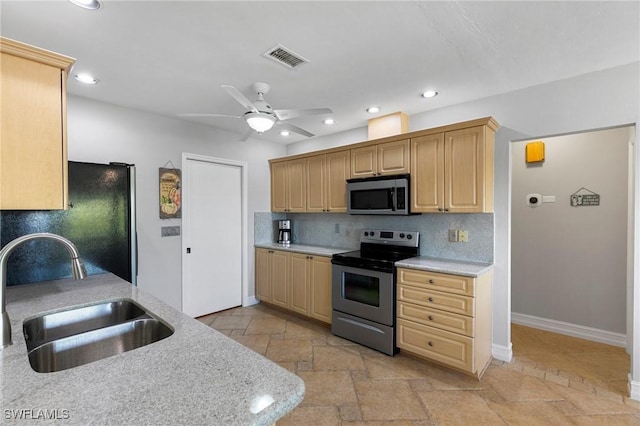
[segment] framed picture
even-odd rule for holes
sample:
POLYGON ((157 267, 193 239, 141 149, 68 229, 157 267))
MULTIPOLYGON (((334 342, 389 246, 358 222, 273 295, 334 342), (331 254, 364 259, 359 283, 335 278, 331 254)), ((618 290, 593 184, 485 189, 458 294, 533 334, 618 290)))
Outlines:
POLYGON ((181 170, 173 168, 159 168, 159 182, 160 196, 159 215, 160 219, 168 219, 181 218, 181 170))

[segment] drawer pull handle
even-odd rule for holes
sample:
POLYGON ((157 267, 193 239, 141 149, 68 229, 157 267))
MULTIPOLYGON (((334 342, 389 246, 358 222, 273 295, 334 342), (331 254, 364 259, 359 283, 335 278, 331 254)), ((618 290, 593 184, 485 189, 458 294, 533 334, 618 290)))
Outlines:
POLYGON ((433 302, 433 297, 429 297, 428 300, 429 302, 433 302))
POLYGON ((429 315, 428 318, 430 321, 433 321, 433 316, 431 315, 429 315))
POLYGON ((434 284, 434 280, 433 279, 429 279, 429 283, 432 284, 434 284))
POLYGON ((428 346, 433 347, 433 343, 434 342, 430 341, 428 342, 428 346))

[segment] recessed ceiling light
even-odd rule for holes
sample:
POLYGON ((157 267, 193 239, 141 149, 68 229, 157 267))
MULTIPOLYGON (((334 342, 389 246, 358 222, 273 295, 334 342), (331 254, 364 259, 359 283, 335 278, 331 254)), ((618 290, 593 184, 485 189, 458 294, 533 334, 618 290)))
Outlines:
POLYGON ((435 90, 427 90, 421 94, 422 97, 427 98, 432 98, 438 95, 439 92, 435 90))
POLYGON ((77 73, 79 74, 74 74, 73 77, 78 81, 82 83, 90 85, 97 84, 99 80, 93 76, 87 73, 77 73))
POLYGON ((101 4, 99 0, 67 0, 73 4, 83 8, 92 10, 96 10, 101 8, 101 4))
POLYGON ((283 136, 289 136, 290 134, 290 132, 285 130, 284 130, 280 132, 280 135, 283 136))
POLYGON ((329 119, 326 119, 322 122, 326 125, 331 125, 335 124, 335 119, 331 118, 327 118, 329 119))
POLYGON ((371 113, 376 113, 380 112, 381 108, 382 107, 375 106, 371 106, 366 109, 366 112, 371 113))

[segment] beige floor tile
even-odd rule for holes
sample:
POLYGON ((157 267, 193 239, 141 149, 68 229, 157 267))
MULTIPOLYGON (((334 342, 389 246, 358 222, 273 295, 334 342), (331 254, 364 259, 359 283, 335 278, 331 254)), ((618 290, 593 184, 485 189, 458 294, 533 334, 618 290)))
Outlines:
POLYGON ((506 423, 495 413, 478 393, 474 391, 433 391, 429 392, 420 392, 418 395, 436 424, 441 425, 505 425, 506 423))
POLYGON ((305 324, 297 324, 290 321, 286 324, 286 329, 284 335, 285 339, 314 339, 326 340, 326 332, 323 328, 319 327, 314 327, 311 325, 305 326, 305 324))
POLYGON ((615 401, 605 398, 599 398, 593 394, 573 390, 573 389, 551 383, 549 386, 552 390, 563 398, 568 403, 558 406, 564 414, 573 416, 582 415, 591 415, 640 414, 640 410, 625 404, 621 401, 615 401))
POLYGON ((276 426, 301 426, 308 425, 312 426, 333 425, 340 425, 341 421, 338 407, 333 406, 302 406, 276 422, 276 426))
POLYGON ((245 330, 251 321, 251 317, 247 316, 242 316, 227 315, 216 317, 210 325, 213 328, 217 330, 238 329, 245 330))
POLYGON ((315 370, 365 370, 365 365, 359 352, 351 347, 321 346, 313 346, 313 364, 315 370))
POLYGON ((261 354, 261 355, 265 355, 270 339, 268 335, 237 335, 231 334, 230 337, 239 343, 261 354))
POLYGON ((285 319, 277 318, 253 318, 250 322, 245 331, 245 334, 272 334, 279 333, 283 334, 285 331, 287 322, 285 319))
POLYGON ((377 355, 363 355, 364 362, 370 378, 373 379, 425 379, 427 376, 428 367, 423 363, 402 355, 397 355, 393 357, 381 356, 377 355))
POLYGON ((350 373, 347 371, 299 371, 298 375, 304 380, 306 389, 305 397, 300 406, 311 405, 320 405, 325 406, 330 405, 339 406, 352 406, 358 404, 350 373))
POLYGON ((269 343, 266 352, 266 357, 275 362, 289 362, 312 361, 312 348, 311 341, 307 340, 275 340, 271 339, 269 343))
POLYGON ((501 417, 501 419, 511 426, 528 426, 543 425, 566 426, 573 425, 571 419, 563 414, 557 407, 557 402, 540 402, 536 401, 530 402, 506 402, 500 403, 489 401, 488 406, 501 417))
POLYGON ((430 419, 429 415, 425 411, 417 395, 411 388, 408 380, 364 380, 355 382, 355 387, 364 421, 375 420, 411 420, 430 419))
POLYGON ((543 380, 506 369, 502 369, 490 368, 485 374, 482 382, 497 391, 506 401, 555 401, 564 399, 560 395, 552 390, 543 380))
POLYGON ((604 416, 592 415, 590 416, 575 416, 571 417, 573 424, 580 426, 601 426, 605 425, 610 426, 636 426, 640 425, 640 415, 612 415, 604 416))

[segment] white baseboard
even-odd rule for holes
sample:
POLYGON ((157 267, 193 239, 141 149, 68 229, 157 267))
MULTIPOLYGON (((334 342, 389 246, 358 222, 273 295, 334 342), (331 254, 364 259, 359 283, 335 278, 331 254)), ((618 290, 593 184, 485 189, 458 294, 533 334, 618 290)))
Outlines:
POLYGON ((492 346, 492 354, 493 358, 498 360, 507 362, 511 362, 513 355, 512 346, 510 342, 508 347, 506 346, 494 344, 492 346))
POLYGON ((629 382, 630 398, 637 401, 640 401, 640 381, 633 381, 630 373, 628 377, 629 382))
POLYGON ((511 312, 511 319, 512 323, 553 332, 556 333, 584 339, 621 347, 626 347, 626 335, 599 329, 579 325, 523 314, 511 312))
POLYGON ((245 298, 242 305, 244 307, 251 306, 259 303, 261 301, 254 296, 250 296, 246 298, 245 298))

